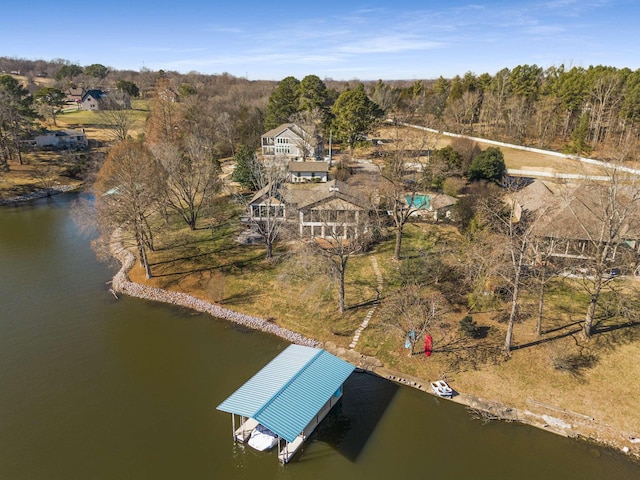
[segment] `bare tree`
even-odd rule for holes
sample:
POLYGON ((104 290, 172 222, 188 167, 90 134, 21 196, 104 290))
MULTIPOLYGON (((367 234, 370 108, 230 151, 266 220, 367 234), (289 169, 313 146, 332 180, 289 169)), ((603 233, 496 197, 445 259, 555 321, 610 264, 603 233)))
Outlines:
POLYGON ((245 160, 253 187, 256 192, 252 197, 248 199, 241 197, 248 213, 247 220, 255 232, 262 238, 266 248, 266 258, 271 259, 273 255, 273 248, 278 239, 282 236, 286 228, 287 217, 293 215, 288 210, 284 196, 283 185, 286 178, 286 169, 283 164, 276 162, 267 166, 260 163, 254 154, 245 160))
POLYGON ((234 120, 228 112, 224 111, 217 115, 216 120, 216 126, 224 140, 229 146, 231 156, 235 156, 236 152, 236 148, 235 147, 238 136, 237 126, 234 120))
POLYGON ((429 149, 429 145, 435 145, 437 138, 430 139, 426 133, 413 141, 411 145, 407 144, 400 132, 401 126, 395 125, 394 151, 385 160, 381 175, 384 181, 381 191, 381 201, 394 222, 395 239, 394 258, 399 261, 401 251, 404 228, 412 215, 425 206, 425 197, 423 191, 423 186, 420 177, 427 166, 427 162, 425 154, 429 149))
POLYGON ((363 252, 368 248, 373 240, 375 228, 368 212, 358 212, 358 222, 350 221, 346 216, 335 210, 328 209, 318 213, 323 224, 324 238, 316 238, 308 241, 308 245, 318 257, 324 259, 331 268, 331 272, 338 283, 339 293, 339 310, 342 314, 346 311, 345 294, 345 279, 348 263, 352 256, 363 252))
POLYGON ((454 124, 462 127, 461 132, 464 134, 473 132, 473 125, 475 121, 480 100, 480 93, 475 91, 465 91, 460 98, 453 100, 448 104, 446 112, 451 116, 454 124))
POLYGON ((145 137, 150 144, 165 143, 174 143, 178 140, 182 125, 184 121, 184 115, 182 106, 178 101, 178 95, 170 80, 166 78, 160 78, 156 83, 154 92, 154 96, 150 103, 150 114, 147 120, 145 137))
POLYGON ((313 108, 313 109, 301 111, 292 115, 291 120, 301 128, 295 132, 300 135, 300 140, 295 143, 297 148, 301 151, 303 159, 310 157, 317 148, 317 145, 320 140, 320 131, 326 115, 320 108, 313 108))
POLYGON ((391 296, 384 299, 381 310, 383 322, 393 331, 399 333, 405 344, 409 346, 408 353, 411 357, 415 352, 415 345, 424 337, 435 322, 442 318, 447 309, 447 302, 441 294, 435 293, 426 293, 417 284, 409 284, 398 290, 391 296))
POLYGON ((50 189, 55 186, 58 175, 56 168, 52 165, 43 163, 36 165, 35 164, 31 173, 32 178, 37 182, 39 188, 46 190, 50 193, 51 191, 50 189))
POLYGON ((105 127, 106 132, 113 141, 120 142, 127 140, 132 125, 131 112, 118 105, 113 104, 113 108, 100 110, 99 115, 101 119, 101 122, 105 127))
POLYGON ((531 243, 533 266, 530 271, 533 279, 537 288, 537 310, 536 333, 538 336, 542 335, 542 328, 544 316, 544 305, 547 282, 551 279, 555 269, 550 261, 557 249, 558 245, 557 239, 552 238, 547 241, 539 242, 534 239, 531 243))
POLYGON ((544 216, 544 211, 534 212, 521 209, 519 205, 512 197, 491 196, 483 200, 481 208, 483 219, 494 234, 493 241, 497 251, 502 253, 498 256, 499 262, 496 271, 510 292, 510 308, 504 345, 504 355, 510 355, 514 327, 520 305, 520 296, 523 285, 523 279, 525 271, 532 262, 530 245, 532 240, 536 221, 544 216))
POLYGON ((604 184, 596 183, 585 185, 573 191, 571 198, 565 198, 564 216, 555 219, 563 222, 563 236, 567 248, 575 258, 582 260, 586 266, 583 285, 589 296, 589 302, 583 325, 583 335, 588 339, 593 332, 596 314, 603 290, 611 280, 609 273, 613 263, 625 249, 628 241, 637 241, 640 236, 640 190, 638 186, 638 176, 622 168, 617 164, 612 164, 607 173, 609 181, 604 184))
POLYGON ((150 154, 143 144, 130 140, 113 145, 97 177, 94 184, 95 198, 95 205, 98 226, 103 238, 109 238, 119 228, 127 239, 131 239, 138 252, 139 261, 144 268, 147 278, 151 278, 152 274, 147 255, 147 249, 153 249, 153 230, 148 218, 157 212, 155 173, 154 163, 150 154))
POLYGON ((604 125, 607 119, 610 123, 615 116, 617 104, 622 100, 620 93, 623 77, 612 69, 611 71, 604 71, 599 74, 589 94, 590 100, 590 120, 591 146, 594 147, 600 142, 604 142, 607 129, 604 125))
POLYGON ((192 231, 196 229, 197 221, 205 205, 209 202, 220 187, 219 176, 219 164, 212 154, 210 143, 204 139, 191 135, 185 139, 184 148, 171 143, 162 143, 152 146, 153 155, 156 160, 161 183, 160 196, 161 202, 168 208, 178 213, 192 231))

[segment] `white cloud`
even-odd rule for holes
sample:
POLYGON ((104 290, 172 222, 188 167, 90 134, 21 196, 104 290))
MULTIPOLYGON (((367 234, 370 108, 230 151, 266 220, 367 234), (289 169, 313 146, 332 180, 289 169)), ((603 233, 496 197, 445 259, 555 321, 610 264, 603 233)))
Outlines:
POLYGON ((366 38, 343 45, 336 48, 337 51, 352 54, 392 53, 411 51, 430 50, 438 48, 442 48, 444 44, 440 42, 430 41, 420 38, 408 37, 401 35, 389 35, 385 36, 379 36, 366 38))

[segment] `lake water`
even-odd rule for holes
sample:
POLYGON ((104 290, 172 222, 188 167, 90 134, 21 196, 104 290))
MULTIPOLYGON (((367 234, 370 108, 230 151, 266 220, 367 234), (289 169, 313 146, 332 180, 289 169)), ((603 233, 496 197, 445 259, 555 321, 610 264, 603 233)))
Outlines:
POLYGON ((72 194, 21 206, 0 209, 0 479, 258 479, 420 479, 640 479, 640 466, 629 461, 624 455, 518 424, 492 423, 485 425, 470 418, 463 407, 405 387, 401 387, 368 374, 354 373, 347 382, 342 402, 321 425, 298 457, 286 467, 279 464, 274 452, 260 453, 233 443, 230 416, 214 408, 288 344, 278 338, 246 330, 208 316, 126 297, 116 300, 106 288, 114 269, 97 262, 87 239, 80 235, 70 216, 69 204, 72 194))

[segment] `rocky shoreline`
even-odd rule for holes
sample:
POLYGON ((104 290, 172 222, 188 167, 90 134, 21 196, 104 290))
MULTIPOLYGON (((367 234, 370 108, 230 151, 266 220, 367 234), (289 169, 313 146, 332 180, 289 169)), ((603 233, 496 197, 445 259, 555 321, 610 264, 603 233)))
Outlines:
MULTIPOLYGON (((330 341, 325 344, 278 326, 266 320, 230 310, 184 293, 169 291, 132 282, 127 275, 135 263, 135 256, 118 241, 114 241, 111 246, 111 254, 123 265, 112 279, 112 289, 114 293, 120 293, 139 298, 171 304, 191 309, 233 322, 246 327, 275 335, 292 343, 314 347, 323 347, 328 351, 350 362, 360 369, 373 373, 394 382, 431 393, 429 382, 385 368, 379 360, 361 354, 353 350, 338 347, 330 341)), ((536 411, 521 410, 465 393, 456 392, 451 401, 464 405, 484 420, 496 420, 515 421, 533 426, 565 437, 578 438, 621 451, 640 461, 640 438, 597 424, 593 418, 579 418, 577 414, 534 402, 532 404, 536 411), (554 411, 552 416, 548 410, 554 411)))
POLYGON ((147 286, 130 281, 127 273, 133 266, 136 260, 134 255, 119 244, 112 244, 111 253, 121 262, 122 267, 112 279, 112 290, 117 293, 121 293, 138 298, 166 303, 188 308, 236 323, 246 327, 275 335, 296 344, 314 347, 320 347, 321 343, 262 319, 230 310, 184 293, 170 291, 147 286))
POLYGON ((61 193, 69 192, 78 188, 72 185, 60 185, 58 186, 54 186, 50 188, 42 189, 23 195, 12 197, 5 199, 0 199, 0 206, 11 205, 47 197, 61 193))

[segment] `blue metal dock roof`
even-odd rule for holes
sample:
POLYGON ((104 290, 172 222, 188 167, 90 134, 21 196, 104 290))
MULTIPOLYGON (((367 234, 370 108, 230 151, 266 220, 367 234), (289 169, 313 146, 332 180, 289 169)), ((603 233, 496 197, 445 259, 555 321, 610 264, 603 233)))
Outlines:
POLYGON ((217 407, 218 410, 252 418, 289 442, 293 442, 323 406, 340 387, 356 367, 323 350, 299 345, 290 345, 217 407))

